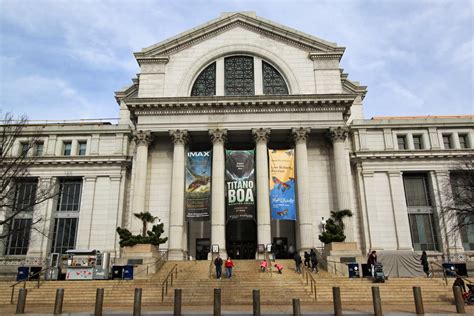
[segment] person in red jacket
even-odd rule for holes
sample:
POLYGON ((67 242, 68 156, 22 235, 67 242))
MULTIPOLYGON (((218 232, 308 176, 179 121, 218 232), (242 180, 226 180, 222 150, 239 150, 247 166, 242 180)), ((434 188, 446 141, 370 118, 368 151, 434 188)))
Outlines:
POLYGON ((230 257, 229 256, 225 262, 225 263, 227 278, 232 278, 232 270, 234 266, 234 264, 230 257))

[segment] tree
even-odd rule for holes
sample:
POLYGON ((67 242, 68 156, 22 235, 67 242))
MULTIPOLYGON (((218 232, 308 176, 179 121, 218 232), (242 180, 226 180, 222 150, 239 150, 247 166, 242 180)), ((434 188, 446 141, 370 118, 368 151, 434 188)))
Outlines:
POLYGON ((331 218, 327 220, 324 229, 323 233, 319 236, 319 240, 324 243, 328 244, 332 242, 343 242, 346 238, 344 231, 345 226, 342 220, 346 217, 351 217, 353 213, 349 210, 345 209, 346 210, 335 211, 331 211, 331 218))
POLYGON ((151 244, 157 247, 161 244, 165 243, 169 239, 166 237, 160 238, 164 231, 164 223, 159 223, 161 224, 153 225, 152 230, 146 232, 147 236, 139 235, 133 235, 128 229, 117 227, 116 231, 119 235, 120 241, 119 243, 121 247, 127 247, 127 246, 131 247, 137 244, 151 244))
POLYGON ((474 161, 471 157, 471 159, 464 160, 456 164, 450 172, 449 179, 441 185, 442 189, 441 195, 442 194, 444 203, 441 209, 441 214, 449 224, 447 228, 450 235, 458 232, 462 233, 467 229, 474 229, 474 161))
POLYGON ((134 213, 134 216, 142 221, 143 228, 142 231, 142 236, 145 237, 146 237, 147 233, 147 225, 148 223, 152 223, 159 217, 154 217, 151 213, 147 211, 147 212, 134 213))
POLYGON ((38 130, 27 127, 28 121, 25 116, 21 116, 16 119, 12 113, 6 113, 0 123, 0 215, 0 227, 2 228, 0 232, 0 241, 5 242, 12 235, 29 238, 29 233, 42 218, 34 215, 33 211, 36 206, 55 196, 55 185, 51 183, 38 183, 37 178, 31 178, 30 171, 34 163, 37 163, 40 155, 39 148, 40 143, 38 130), (23 221, 23 225, 14 225, 16 220, 23 214, 27 215, 28 221, 23 221))

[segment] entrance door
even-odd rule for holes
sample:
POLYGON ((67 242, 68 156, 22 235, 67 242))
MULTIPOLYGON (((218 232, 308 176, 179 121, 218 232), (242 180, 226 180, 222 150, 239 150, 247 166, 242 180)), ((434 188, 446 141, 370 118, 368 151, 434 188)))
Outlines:
POLYGON ((284 259, 288 258, 288 238, 284 237, 274 237, 273 239, 273 243, 274 251, 276 259, 284 259))
POLYGON ((196 241, 196 260, 207 260, 208 256, 208 254, 210 251, 210 239, 208 238, 197 238, 196 241))
POLYGON ((229 221, 226 226, 226 248, 229 256, 234 259, 255 259, 255 255, 257 248, 257 242, 256 225, 255 221, 251 220, 235 220, 233 221, 229 221))

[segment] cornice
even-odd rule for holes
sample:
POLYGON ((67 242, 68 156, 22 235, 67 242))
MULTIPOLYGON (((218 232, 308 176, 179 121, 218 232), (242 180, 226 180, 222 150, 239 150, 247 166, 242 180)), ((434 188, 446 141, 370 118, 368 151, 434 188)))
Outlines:
POLYGON ((398 150, 384 151, 368 151, 351 153, 351 159, 356 161, 379 160, 410 160, 433 159, 462 159, 471 157, 474 157, 474 149, 463 150, 458 152, 449 151, 445 150, 406 150, 402 151, 398 150))
POLYGON ((341 52, 311 52, 309 53, 309 57, 311 60, 324 59, 336 59, 340 62, 341 59, 343 55, 343 51, 341 52))
POLYGON ((39 157, 32 162, 31 163, 31 167, 52 166, 56 165, 61 166, 65 166, 69 167, 85 165, 121 165, 125 164, 126 165, 131 164, 132 160, 131 156, 116 155, 118 156, 105 156, 74 156, 70 157, 60 156, 45 156, 39 157))
POLYGON ((167 56, 154 56, 150 57, 138 57, 136 58, 138 63, 141 67, 142 64, 167 64, 169 61, 169 57, 167 56))

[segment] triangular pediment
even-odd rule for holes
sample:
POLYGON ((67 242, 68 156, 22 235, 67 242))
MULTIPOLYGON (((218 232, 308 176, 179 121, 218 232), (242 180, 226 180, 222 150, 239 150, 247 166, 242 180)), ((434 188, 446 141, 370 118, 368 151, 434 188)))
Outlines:
POLYGON ((136 59, 163 56, 168 56, 186 48, 196 43, 217 35, 234 27, 241 27, 247 29, 300 48, 310 52, 333 53, 342 55, 345 49, 344 47, 338 47, 336 43, 329 42, 313 36, 282 25, 257 16, 251 12, 237 12, 235 13, 223 13, 220 17, 200 26, 194 28, 151 46, 142 49, 142 51, 134 53, 136 59))

